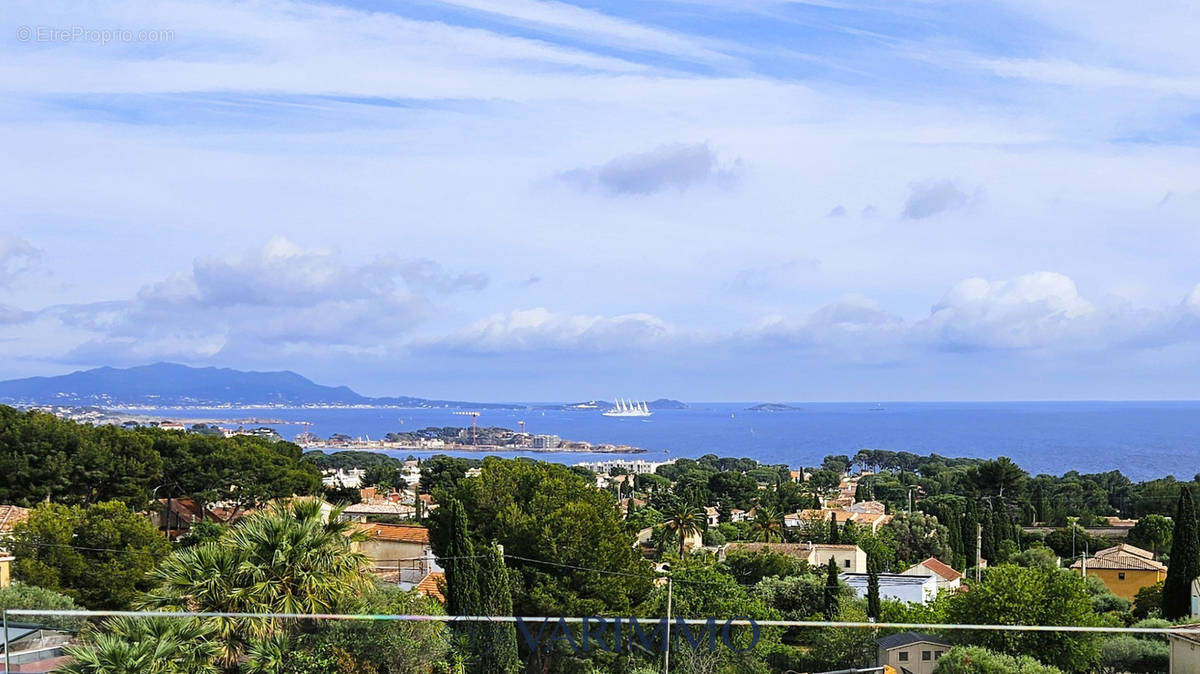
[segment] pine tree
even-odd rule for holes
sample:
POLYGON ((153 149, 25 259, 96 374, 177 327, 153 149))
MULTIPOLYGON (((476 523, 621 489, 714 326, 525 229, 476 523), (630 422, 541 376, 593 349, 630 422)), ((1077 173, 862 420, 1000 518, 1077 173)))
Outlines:
POLYGON ((827 577, 823 597, 824 601, 823 606, 823 612, 825 620, 832 621, 836 617, 838 610, 838 583, 839 581, 837 567, 833 558, 830 558, 827 565, 827 577))
POLYGON ((830 529, 828 539, 829 544, 839 544, 840 534, 836 519, 836 516, 831 516, 830 521, 830 529))
MULTIPOLYGON (((479 625, 478 659, 474 670, 480 674, 513 674, 518 671, 520 665, 517 653, 517 636, 514 622, 487 622, 479 625)), ((513 609, 506 566, 499 550, 494 545, 483 548, 479 564, 478 586, 481 596, 482 614, 488 616, 512 616, 513 609)))
POLYGON ((477 615, 480 607, 480 595, 478 583, 479 572, 472 543, 469 537, 465 510, 459 500, 451 498, 442 506, 448 509, 451 529, 445 558, 441 561, 445 572, 447 588, 447 612, 451 615, 477 615))
POLYGON ((877 620, 879 619, 881 612, 881 606, 878 574, 873 565, 868 564, 867 608, 868 616, 877 620))
POLYGON ((1181 486, 1174 523, 1173 537, 1170 552, 1170 562, 1162 594, 1162 618, 1173 620, 1188 616, 1191 611, 1191 588, 1193 580, 1200 576, 1200 535, 1198 537, 1196 507, 1188 487, 1181 486))

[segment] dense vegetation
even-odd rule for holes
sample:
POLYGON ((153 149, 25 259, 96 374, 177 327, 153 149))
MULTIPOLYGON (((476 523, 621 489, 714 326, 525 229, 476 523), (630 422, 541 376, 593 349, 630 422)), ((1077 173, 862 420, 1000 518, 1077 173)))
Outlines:
POLYGON ((319 493, 320 473, 311 463, 301 461, 301 450, 297 445, 248 436, 225 437, 152 428, 125 429, 112 426, 95 427, 61 420, 52 415, 35 411, 24 412, 0 405, 0 503, 30 506, 46 501, 78 506, 116 500, 137 511, 146 507, 155 496, 189 496, 203 503, 227 501, 236 509, 252 508, 276 497, 319 493))
MULTIPOLYGON (((790 468, 713 455, 676 461, 649 475, 611 476, 603 490, 588 470, 528 460, 433 458, 422 461, 419 489, 442 505, 425 516, 433 548, 445 569, 450 613, 540 616, 663 616, 669 596, 676 616, 929 623, 1026 623, 1095 626, 1161 626, 1184 613, 1180 593, 1200 571, 1200 548, 1193 497, 1198 485, 1169 478, 1134 484, 1119 474, 1031 476, 1007 459, 977 460, 865 450, 854 456, 830 456, 800 479, 790 468), (1138 518, 1129 540, 1173 561, 1168 583, 1142 588, 1133 604, 1115 596, 1096 577, 1081 578, 1059 564, 1113 543, 1081 528, 1111 514, 1138 518), (976 531, 989 566, 965 593, 946 593, 923 607, 878 597, 878 573, 900 570, 933 555, 964 569, 973 561, 976 531), (852 543, 867 552, 868 596, 860 599, 830 567, 810 568, 807 562, 775 550, 713 552, 734 541, 852 543), (834 495, 845 473, 858 474, 858 499, 881 501, 893 518, 878 529, 819 518, 788 525, 784 517, 834 495)), ((146 429, 93 428, 0 407, 0 465, 18 473, 0 472, 3 500, 36 506, 12 538, 18 586, 0 593, 0 605, 15 607, 149 608, 230 611, 437 613, 441 608, 411 592, 377 586, 349 528, 336 517, 326 522, 314 501, 280 498, 317 492, 320 470, 363 468, 368 482, 403 488, 402 461, 372 453, 308 454, 288 443, 146 429), (255 512, 233 526, 203 522, 171 544, 139 513, 163 492, 255 512)), ((562 640, 534 649, 505 622, 450 629, 418 622, 364 624, 230 620, 114 620, 85 630, 71 671, 228 672, 564 672, 583 674, 642 674, 658 670, 661 654, 640 650, 578 652, 562 640)), ((1071 633, 945 632, 939 635, 956 645, 938 665, 938 672, 1151 672, 1165 669, 1166 645, 1159 637, 1071 633)), ((872 664, 879 630, 764 628, 753 651, 673 651, 672 671, 698 673, 821 671, 872 664)), ((730 635, 735 644, 748 644, 750 632, 738 627, 730 635)))

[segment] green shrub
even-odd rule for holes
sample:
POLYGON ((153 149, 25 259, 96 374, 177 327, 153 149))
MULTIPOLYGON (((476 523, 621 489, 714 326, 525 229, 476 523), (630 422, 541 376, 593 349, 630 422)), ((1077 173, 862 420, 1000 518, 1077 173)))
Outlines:
POLYGON ((990 651, 978 646, 953 647, 941 657, 935 670, 935 674, 1063 674, 1058 668, 1043 664, 1028 655, 1015 657, 990 651))

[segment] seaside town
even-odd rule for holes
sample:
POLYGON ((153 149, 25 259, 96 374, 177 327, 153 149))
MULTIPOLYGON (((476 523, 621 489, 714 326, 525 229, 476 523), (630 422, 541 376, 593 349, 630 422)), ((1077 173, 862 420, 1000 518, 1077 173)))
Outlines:
MULTIPOLYGON (((677 616, 740 615, 753 620, 818 621, 809 629, 731 628, 731 643, 752 639, 753 648, 708 652, 676 642, 670 647, 682 672, 694 658, 745 671, 874 671, 976 672, 970 663, 991 662, 1000 672, 1193 671, 1199 666, 1200 558, 1193 493, 1200 484, 1169 479, 1138 483, 1113 475, 1030 475, 1006 459, 958 459, 879 450, 827 456, 820 465, 799 468, 712 455, 663 461, 611 457, 568 466, 540 461, 449 456, 395 458, 372 450, 307 451, 277 438, 189 429, 82 425, 42 412, 0 407, 0 460, 15 468, 0 476, 0 608, 12 611, 5 655, 23 671, 80 671, 114 649, 150 647, 135 626, 109 620, 21 616, 20 609, 125 609, 147 606, 229 612, 252 607, 237 597, 262 574, 275 579, 253 606, 276 611, 299 596, 320 606, 372 606, 399 614, 463 615, 472 601, 499 602, 496 615, 657 614, 669 597, 677 616), (1077 632, 997 632, 948 629, 956 624, 1017 624, 1032 620, 1041 625, 1133 627, 1136 635, 1077 632), (195 580, 214 554, 242 568, 209 578, 220 590, 210 595, 195 580), (35 451, 46 440, 69 453, 53 460, 35 451), (291 585, 312 574, 326 574, 336 585, 291 585), (822 622, 879 624, 875 629, 825 627, 822 622), (294 552, 278 547, 278 535, 298 535, 294 552), (927 625, 922 630, 890 628, 890 624, 927 625), (58 469, 59 479, 29 479, 58 469), (104 447, 105 461, 88 458, 104 447)), ((446 638, 440 625, 396 625, 372 627, 372 641, 361 642, 336 624, 309 634, 281 626, 268 633, 290 649, 273 657, 301 664, 333 647, 353 666, 383 672, 441 672, 446 659, 502 657, 507 664, 479 672, 562 667, 582 654, 550 644, 532 647, 507 628, 494 628, 502 653, 446 638)), ((241 635, 210 632, 197 626, 177 647, 212 649, 211 662, 233 671, 294 671, 262 667, 260 646, 241 635)), ((659 641, 624 655, 653 669, 659 641)), ((609 671, 607 649, 584 658, 594 672, 609 671)), ((560 647, 582 637, 567 630, 560 647)))

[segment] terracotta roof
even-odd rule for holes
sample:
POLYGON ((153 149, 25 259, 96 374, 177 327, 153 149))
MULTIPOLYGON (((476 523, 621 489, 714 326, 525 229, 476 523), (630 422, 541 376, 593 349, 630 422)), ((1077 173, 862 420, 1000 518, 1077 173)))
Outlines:
MULTIPOLYGON (((1104 556, 1097 556, 1087 560, 1087 569, 1094 569, 1165 571, 1167 567, 1159 562, 1139 556, 1130 554, 1114 554, 1104 556)), ((1082 560, 1078 560, 1069 567, 1073 569, 1082 568, 1082 560)))
POLYGON ((1153 561, 1154 556, 1152 552, 1125 543, 1115 546, 1097 551, 1094 555, 1095 558, 1119 556, 1122 555, 1130 555, 1153 561))
POLYGON ((423 527, 377 523, 359 523, 356 528, 360 531, 365 532, 371 540, 429 544, 429 530, 423 527))
MULTIPOLYGON (((204 508, 197 502, 193 499, 188 497, 170 499, 170 507, 175 516, 184 518, 189 523, 195 521, 206 520, 212 522, 222 522, 223 520, 211 511, 204 508)), ((159 504, 166 506, 168 499, 158 499, 159 504)))
POLYGON ((445 598, 440 587, 445 583, 445 575, 441 572, 431 572, 416 585, 415 589, 423 595, 428 597, 432 597, 442 603, 445 603, 445 598))
POLYGON ((855 544, 826 544, 822 543, 813 545, 814 549, 819 550, 857 550, 858 546, 855 544))
POLYGON ((847 507, 847 509, 853 512, 866 513, 883 514, 887 508, 882 502, 876 501, 861 501, 847 507))
POLYGON ((953 581, 962 578, 963 574, 957 571, 934 557, 930 557, 917 565, 925 568, 947 581, 953 581))
POLYGON ((26 521, 29 517, 30 509, 12 505, 0 505, 0 533, 6 533, 11 532, 15 524, 26 521))

